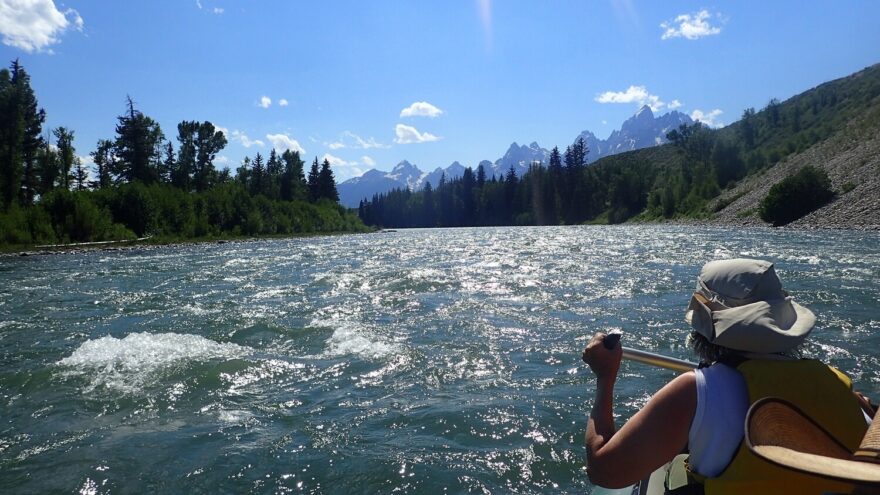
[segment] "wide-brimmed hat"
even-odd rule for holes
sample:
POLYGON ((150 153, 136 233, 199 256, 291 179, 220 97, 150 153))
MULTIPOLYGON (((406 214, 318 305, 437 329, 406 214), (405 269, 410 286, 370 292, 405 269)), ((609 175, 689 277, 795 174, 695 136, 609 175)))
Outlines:
POLYGON ((857 450, 853 452, 797 407, 783 399, 768 397, 757 401, 749 408, 745 425, 745 443, 752 453, 776 465, 813 475, 864 485, 880 485, 880 418, 875 418, 857 450))
POLYGON ((801 344, 815 325, 815 315, 809 310, 794 302, 784 290, 772 263, 762 260, 742 259, 712 261, 705 264, 698 277, 695 291, 689 303, 685 319, 694 329, 711 343, 735 350, 759 353, 775 353, 787 351, 801 344))

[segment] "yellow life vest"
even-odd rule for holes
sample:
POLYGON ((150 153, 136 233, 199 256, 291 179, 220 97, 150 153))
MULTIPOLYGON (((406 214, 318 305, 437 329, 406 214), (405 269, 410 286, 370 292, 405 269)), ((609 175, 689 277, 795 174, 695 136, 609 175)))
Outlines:
MULTIPOLYGON (((747 360, 736 368, 745 378, 747 384, 750 404, 761 398, 770 396, 782 398, 795 404, 848 448, 855 451, 868 428, 858 402, 852 391, 852 382, 848 377, 836 369, 814 360, 779 361, 769 360, 747 360)), ((731 462, 719 476, 707 478, 696 475, 697 480, 703 482, 706 495, 747 494, 805 494, 850 493, 855 489, 853 485, 793 471, 776 466, 752 454, 743 441, 731 462)))

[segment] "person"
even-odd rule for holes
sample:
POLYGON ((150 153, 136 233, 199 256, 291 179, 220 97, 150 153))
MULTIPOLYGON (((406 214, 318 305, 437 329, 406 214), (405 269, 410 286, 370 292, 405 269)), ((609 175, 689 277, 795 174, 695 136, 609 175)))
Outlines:
POLYGON ((779 397, 801 408, 854 450, 867 429, 866 412, 873 412, 867 401, 853 392, 851 381, 842 373, 816 360, 798 359, 799 349, 815 325, 814 313, 793 301, 784 290, 772 263, 758 259, 715 260, 703 266, 684 318, 693 327, 688 341, 701 359, 701 368, 679 375, 660 389, 642 408, 618 430, 613 419, 613 391, 622 356, 620 343, 608 350, 604 345, 605 334, 595 334, 581 355, 596 377, 596 393, 586 432, 587 473, 592 483, 608 488, 620 488, 637 483, 681 453, 687 453, 688 493, 850 493, 853 486, 781 468, 751 453, 743 443, 744 421, 751 404, 766 396, 779 397))

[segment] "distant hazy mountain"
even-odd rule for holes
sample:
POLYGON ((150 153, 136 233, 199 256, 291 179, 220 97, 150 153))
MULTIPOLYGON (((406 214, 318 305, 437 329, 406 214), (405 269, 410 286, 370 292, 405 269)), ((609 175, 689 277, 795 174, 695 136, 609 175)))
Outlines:
POLYGON ((337 185, 341 204, 348 207, 357 207, 362 199, 371 199, 373 195, 387 192, 393 189, 409 188, 414 191, 420 191, 429 181, 435 188, 445 172, 447 180, 459 177, 463 174, 465 167, 456 161, 444 169, 439 167, 429 173, 424 172, 415 165, 404 159, 394 167, 391 172, 386 172, 372 169, 360 176, 345 181, 337 185))
POLYGON ((626 120, 622 125, 620 130, 614 130, 606 140, 599 140, 592 132, 585 130, 578 137, 583 138, 589 149, 587 157, 587 162, 593 162, 602 157, 663 144, 667 142, 666 135, 669 131, 677 128, 682 124, 693 125, 693 120, 687 115, 677 111, 672 111, 656 118, 649 106, 643 106, 634 116, 626 120))
POLYGON ((510 146, 502 158, 495 161, 491 166, 486 168, 486 173, 489 178, 493 175, 500 176, 505 175, 512 165, 518 177, 522 177, 533 162, 537 161, 547 164, 550 152, 546 149, 540 147, 537 142, 533 142, 527 146, 523 145, 521 146, 514 142, 510 146))
MULTIPOLYGON (((600 140, 591 131, 583 131, 578 137, 583 137, 589 149, 586 161, 591 162, 607 156, 666 143, 666 133, 684 123, 691 125, 693 121, 685 114, 675 111, 656 117, 648 106, 643 106, 635 115, 624 122, 619 130, 614 130, 606 140, 600 140)), ((444 168, 439 167, 431 172, 426 172, 404 159, 394 167, 390 173, 373 169, 358 177, 337 184, 341 204, 348 207, 357 207, 361 199, 370 199, 374 194, 386 192, 396 188, 407 188, 419 192, 429 181, 435 188, 444 172, 448 181, 463 174, 465 167, 457 161, 444 168)), ((502 157, 493 162, 484 160, 474 167, 475 172, 479 165, 483 165, 487 177, 502 176, 513 166, 518 177, 522 177, 533 162, 539 161, 547 165, 550 151, 533 142, 527 146, 513 142, 502 157)))

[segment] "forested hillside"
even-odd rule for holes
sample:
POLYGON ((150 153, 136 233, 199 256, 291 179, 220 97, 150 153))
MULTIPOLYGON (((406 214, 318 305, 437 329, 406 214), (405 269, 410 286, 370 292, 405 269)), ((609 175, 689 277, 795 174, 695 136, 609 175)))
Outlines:
MULTIPOLYGON (((875 128, 880 117, 880 65, 875 65, 851 76, 826 83, 782 102, 774 98, 761 110, 746 109, 739 121, 722 129, 711 129, 700 124, 682 126, 669 134, 670 144, 604 158, 588 166, 585 159, 589 151, 581 140, 561 152, 555 148, 548 163, 536 163, 521 178, 512 170, 501 180, 485 180, 485 171, 468 169, 461 178, 442 182, 436 189, 428 188, 422 191, 395 190, 360 203, 359 214, 366 224, 388 227, 573 224, 586 222, 617 223, 632 219, 649 220, 684 218, 709 219, 740 197, 721 192, 735 189, 746 178, 751 179, 803 152, 854 126, 865 129, 875 128)), ((821 163, 812 163, 821 175, 825 173, 821 163)))
POLYGON ((225 236, 263 235, 366 230, 359 218, 339 205, 334 177, 328 162, 315 159, 306 178, 303 159, 294 150, 246 159, 233 178, 228 169, 218 170, 213 161, 227 143, 225 135, 210 122, 184 121, 177 125, 176 145, 165 135, 157 122, 137 109, 132 99, 128 98, 124 113, 118 117, 113 138, 100 140, 90 154, 96 167, 87 170, 77 155, 74 129, 63 127, 43 129, 46 113, 39 106, 26 70, 15 60, 9 70, 0 70, 0 247, 77 242, 132 239, 150 235, 167 240, 225 236))

